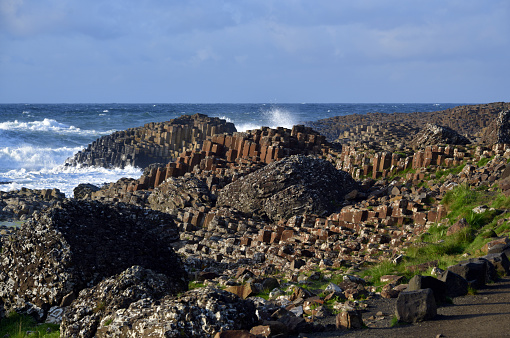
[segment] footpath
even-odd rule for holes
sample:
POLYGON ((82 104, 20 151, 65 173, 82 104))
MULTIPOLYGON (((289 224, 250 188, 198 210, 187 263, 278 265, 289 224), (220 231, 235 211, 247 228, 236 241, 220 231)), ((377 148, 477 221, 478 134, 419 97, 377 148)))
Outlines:
MULTIPOLYGON (((434 320, 395 327, 389 327, 389 321, 385 321, 388 327, 376 328, 367 328, 359 330, 346 331, 342 333, 337 331, 328 333, 305 335, 310 338, 315 337, 328 338, 339 337, 345 338, 356 337, 447 337, 510 337, 510 277, 505 277, 495 283, 487 284, 485 288, 478 290, 477 295, 470 295, 454 298, 453 305, 447 305, 438 308, 438 314, 434 320)), ((376 300, 372 305, 369 312, 363 314, 364 320, 374 312, 382 311, 388 319, 392 318, 394 314, 387 312, 394 308, 395 303, 389 305, 385 299, 380 305, 376 300)))

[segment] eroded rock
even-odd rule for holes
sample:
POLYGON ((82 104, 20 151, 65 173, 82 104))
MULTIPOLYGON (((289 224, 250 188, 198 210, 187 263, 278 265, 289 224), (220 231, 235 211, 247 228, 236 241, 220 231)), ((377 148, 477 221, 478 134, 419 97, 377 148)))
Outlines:
POLYGON ((125 269, 134 265, 139 265, 170 276, 183 291, 187 288, 187 282, 181 260, 169 245, 178 239, 178 231, 170 216, 160 212, 119 204, 106 204, 73 200, 65 200, 60 207, 54 207, 36 215, 22 226, 14 235, 2 239, 3 243, 3 254, 0 263, 0 297, 7 311, 34 313, 36 318, 43 318, 50 307, 59 305, 70 294, 76 295, 82 289, 96 284, 104 278, 121 272, 125 269))
POLYGON ((279 161, 275 162, 228 185, 219 192, 217 204, 221 206, 229 206, 234 207, 243 212, 266 216, 273 220, 287 219, 293 216, 305 214, 329 214, 338 209, 346 194, 356 187, 356 183, 349 174, 335 169, 332 164, 327 161, 308 156, 292 156, 279 161))

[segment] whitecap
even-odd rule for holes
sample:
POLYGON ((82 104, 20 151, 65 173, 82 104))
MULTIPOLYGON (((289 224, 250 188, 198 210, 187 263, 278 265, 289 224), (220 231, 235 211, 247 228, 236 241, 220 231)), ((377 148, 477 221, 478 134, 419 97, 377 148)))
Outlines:
POLYGON ((94 167, 75 167, 60 165, 51 168, 45 168, 41 170, 28 170, 24 169, 16 170, 12 170, 3 174, 0 180, 11 182, 7 184, 0 185, 0 190, 5 191, 17 190, 23 187, 30 189, 50 189, 57 188, 68 197, 73 197, 73 189, 81 183, 88 183, 100 186, 104 184, 118 181, 121 177, 134 178, 139 178, 142 173, 141 169, 133 167, 110 169, 94 167))
POLYGON ((102 132, 99 132, 95 130, 83 130, 77 127, 73 126, 69 126, 52 119, 46 118, 42 121, 22 122, 17 120, 13 121, 0 122, 0 130, 13 131, 47 132, 54 132, 60 134, 69 134, 92 135, 105 135, 113 133, 116 130, 110 130, 102 132))
POLYGON ((1 171, 8 169, 25 168, 31 170, 38 170, 44 168, 50 168, 62 163, 66 159, 82 149, 81 147, 62 147, 58 148, 38 147, 27 145, 16 147, 6 147, 0 148, 0 167, 1 171))

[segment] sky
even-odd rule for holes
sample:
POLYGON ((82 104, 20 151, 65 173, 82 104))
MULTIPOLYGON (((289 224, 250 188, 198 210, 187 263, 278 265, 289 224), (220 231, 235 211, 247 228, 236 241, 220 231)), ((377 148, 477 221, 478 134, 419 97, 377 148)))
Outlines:
POLYGON ((510 0, 175 0, 0 0, 0 103, 322 103, 485 103, 510 100, 510 0))

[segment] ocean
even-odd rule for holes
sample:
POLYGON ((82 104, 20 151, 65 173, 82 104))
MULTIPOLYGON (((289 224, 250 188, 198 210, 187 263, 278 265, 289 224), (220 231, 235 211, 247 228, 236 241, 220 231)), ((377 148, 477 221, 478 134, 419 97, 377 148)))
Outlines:
POLYGON ((359 113, 377 112, 386 113, 400 112, 404 113, 438 111, 457 106, 462 104, 314 104, 303 103, 299 104, 0 104, 0 191, 16 190, 24 187, 32 189, 57 188, 68 197, 73 197, 73 190, 79 183, 89 183, 97 185, 116 181, 123 177, 139 178, 141 174, 142 169, 130 167, 123 169, 85 168, 75 168, 64 166, 65 160, 101 136, 110 134, 118 130, 141 126, 150 122, 167 121, 185 114, 203 113, 210 116, 223 118, 234 123, 238 131, 243 131, 258 128, 262 126, 291 128, 296 124, 331 117, 359 113))

